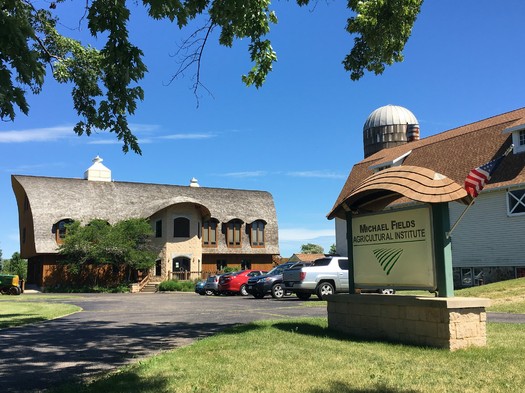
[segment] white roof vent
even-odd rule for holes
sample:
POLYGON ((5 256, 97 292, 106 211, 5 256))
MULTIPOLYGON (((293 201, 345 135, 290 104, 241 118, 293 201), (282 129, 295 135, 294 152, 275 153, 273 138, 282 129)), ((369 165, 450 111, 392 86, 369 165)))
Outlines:
POLYGON ((100 181, 111 182, 111 170, 102 164, 103 159, 97 155, 92 161, 93 165, 85 171, 84 175, 84 179, 91 181, 100 181))
POLYGON ((200 187, 199 183, 198 185, 198 181, 197 179, 193 177, 190 182, 189 188, 190 187, 200 187))

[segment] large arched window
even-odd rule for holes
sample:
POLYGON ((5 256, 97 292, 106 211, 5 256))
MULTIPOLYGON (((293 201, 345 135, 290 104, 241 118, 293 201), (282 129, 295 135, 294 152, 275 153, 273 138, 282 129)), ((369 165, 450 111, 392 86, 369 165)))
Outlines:
POLYGON ((202 243, 203 247, 217 247, 217 233, 218 221, 215 219, 211 219, 203 222, 202 231, 202 243))
POLYGON ((265 222, 261 220, 256 220, 258 221, 254 221, 251 225, 250 238, 252 248, 253 247, 264 247, 265 245, 265 236, 264 232, 265 226, 265 222))
POLYGON ((242 244, 241 243, 241 232, 242 220, 233 220, 228 222, 226 226, 226 237, 227 247, 232 248, 240 248, 242 244))
POLYGON ((187 238, 190 237, 190 220, 187 218, 183 217, 179 217, 174 219, 174 237, 183 237, 187 238))
POLYGON ((55 235, 55 239, 58 244, 62 244, 63 240, 66 236, 67 232, 67 225, 73 222, 71 219, 63 219, 56 223, 53 227, 53 231, 55 235))

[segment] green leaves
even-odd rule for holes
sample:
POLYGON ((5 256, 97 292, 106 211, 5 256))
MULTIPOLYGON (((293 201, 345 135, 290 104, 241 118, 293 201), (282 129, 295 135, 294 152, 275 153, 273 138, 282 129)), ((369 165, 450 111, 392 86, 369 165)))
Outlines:
POLYGON ((29 111, 29 106, 25 97, 25 88, 27 87, 34 93, 38 93, 42 86, 45 74, 45 67, 42 57, 42 53, 34 47, 36 35, 35 29, 39 25, 31 6, 21 1, 5 0, 0 10, 0 65, 0 119, 15 120, 15 107, 27 115, 29 111))
POLYGON ((89 264, 95 265, 108 264, 115 266, 127 266, 133 269, 147 269, 154 265, 156 255, 151 249, 149 236, 152 235, 152 230, 146 219, 125 219, 112 226, 104 220, 92 220, 87 226, 81 226, 78 220, 67 226, 67 234, 63 243, 59 247, 59 253, 64 256, 67 265, 75 271, 81 271, 82 265, 89 264))
POLYGON ((384 70, 386 65, 391 65, 395 62, 403 61, 402 52, 407 41, 411 34, 412 28, 419 13, 423 0, 349 0, 348 7, 356 13, 355 17, 349 18, 346 29, 349 33, 358 35, 354 40, 354 46, 343 62, 345 69, 351 73, 351 80, 359 80, 364 74, 365 69, 380 75, 384 70))
MULTIPOLYGON (((128 26, 130 8, 124 0, 90 0, 85 2, 87 26, 92 35, 105 41, 100 50, 58 33, 55 13, 63 0, 42 3, 23 0, 3 0, 0 13, 0 119, 14 121, 17 109, 27 115, 29 107, 26 97, 27 91, 37 95, 43 86, 47 68, 52 69, 53 76, 57 81, 71 85, 73 105, 80 118, 74 128, 75 133, 89 136, 94 131, 107 131, 115 134, 126 154, 130 150, 141 155, 137 138, 129 128, 128 117, 135 113, 138 101, 144 100, 144 92, 140 83, 147 71, 142 50, 129 41, 128 26), (37 9, 37 3, 47 8, 37 9)), ((142 4, 153 19, 168 19, 182 28, 198 16, 205 16, 204 28, 197 28, 182 47, 190 52, 181 55, 180 67, 174 77, 184 73, 190 67, 195 67, 195 91, 200 85, 200 66, 205 46, 212 31, 218 28, 220 44, 230 48, 237 39, 249 39, 248 52, 254 65, 241 81, 260 89, 278 58, 268 37, 272 23, 276 24, 278 20, 269 0, 143 0, 142 4), (204 33, 204 37, 199 37, 197 33, 204 33)), ((403 60, 402 52, 409 37, 423 0, 348 0, 348 8, 357 15, 348 19, 346 30, 355 35, 354 46, 342 63, 354 81, 361 78, 366 70, 380 75, 386 66, 403 60)), ((300 7, 310 4, 310 0, 295 0, 300 7)))

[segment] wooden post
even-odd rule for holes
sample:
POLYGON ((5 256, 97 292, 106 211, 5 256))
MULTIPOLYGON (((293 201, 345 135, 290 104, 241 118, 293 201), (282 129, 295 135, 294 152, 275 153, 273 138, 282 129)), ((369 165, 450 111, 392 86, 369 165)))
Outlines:
POLYGON ((434 243, 434 249, 436 276, 438 296, 443 297, 453 297, 454 295, 452 264, 451 239, 447 236, 450 226, 448 203, 439 203, 435 204, 431 204, 432 214, 432 219, 434 243))
POLYGON ((348 255, 349 269, 348 273, 349 293, 351 294, 355 294, 355 290, 354 267, 353 252, 352 219, 352 212, 348 211, 350 212, 346 212, 347 236, 347 247, 348 255))

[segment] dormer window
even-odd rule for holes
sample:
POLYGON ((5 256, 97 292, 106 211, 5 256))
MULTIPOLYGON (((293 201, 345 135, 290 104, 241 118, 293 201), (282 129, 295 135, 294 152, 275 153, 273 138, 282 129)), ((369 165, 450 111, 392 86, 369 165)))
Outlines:
POLYGON ((226 228, 226 240, 228 248, 241 248, 241 231, 242 221, 238 220, 233 220, 228 222, 226 228))
POLYGON ((412 150, 409 151, 391 161, 383 162, 380 163, 375 165, 370 166, 369 169, 370 169, 375 173, 391 167, 401 166, 403 163, 406 157, 411 154, 412 150))
POLYGON ((58 222, 53 226, 53 230, 55 235, 55 240, 57 244, 62 244, 65 237, 66 237, 67 231, 67 225, 73 222, 69 219, 65 219, 58 222))
POLYGON ((264 234, 265 222, 261 220, 256 220, 258 221, 254 221, 251 225, 250 238, 251 242, 251 246, 257 248, 264 247, 265 245, 264 234))
POLYGON ((522 124, 517 126, 509 128, 503 131, 503 134, 510 133, 512 134, 512 143, 514 144, 513 153, 516 154, 520 153, 525 152, 525 125, 522 124))

